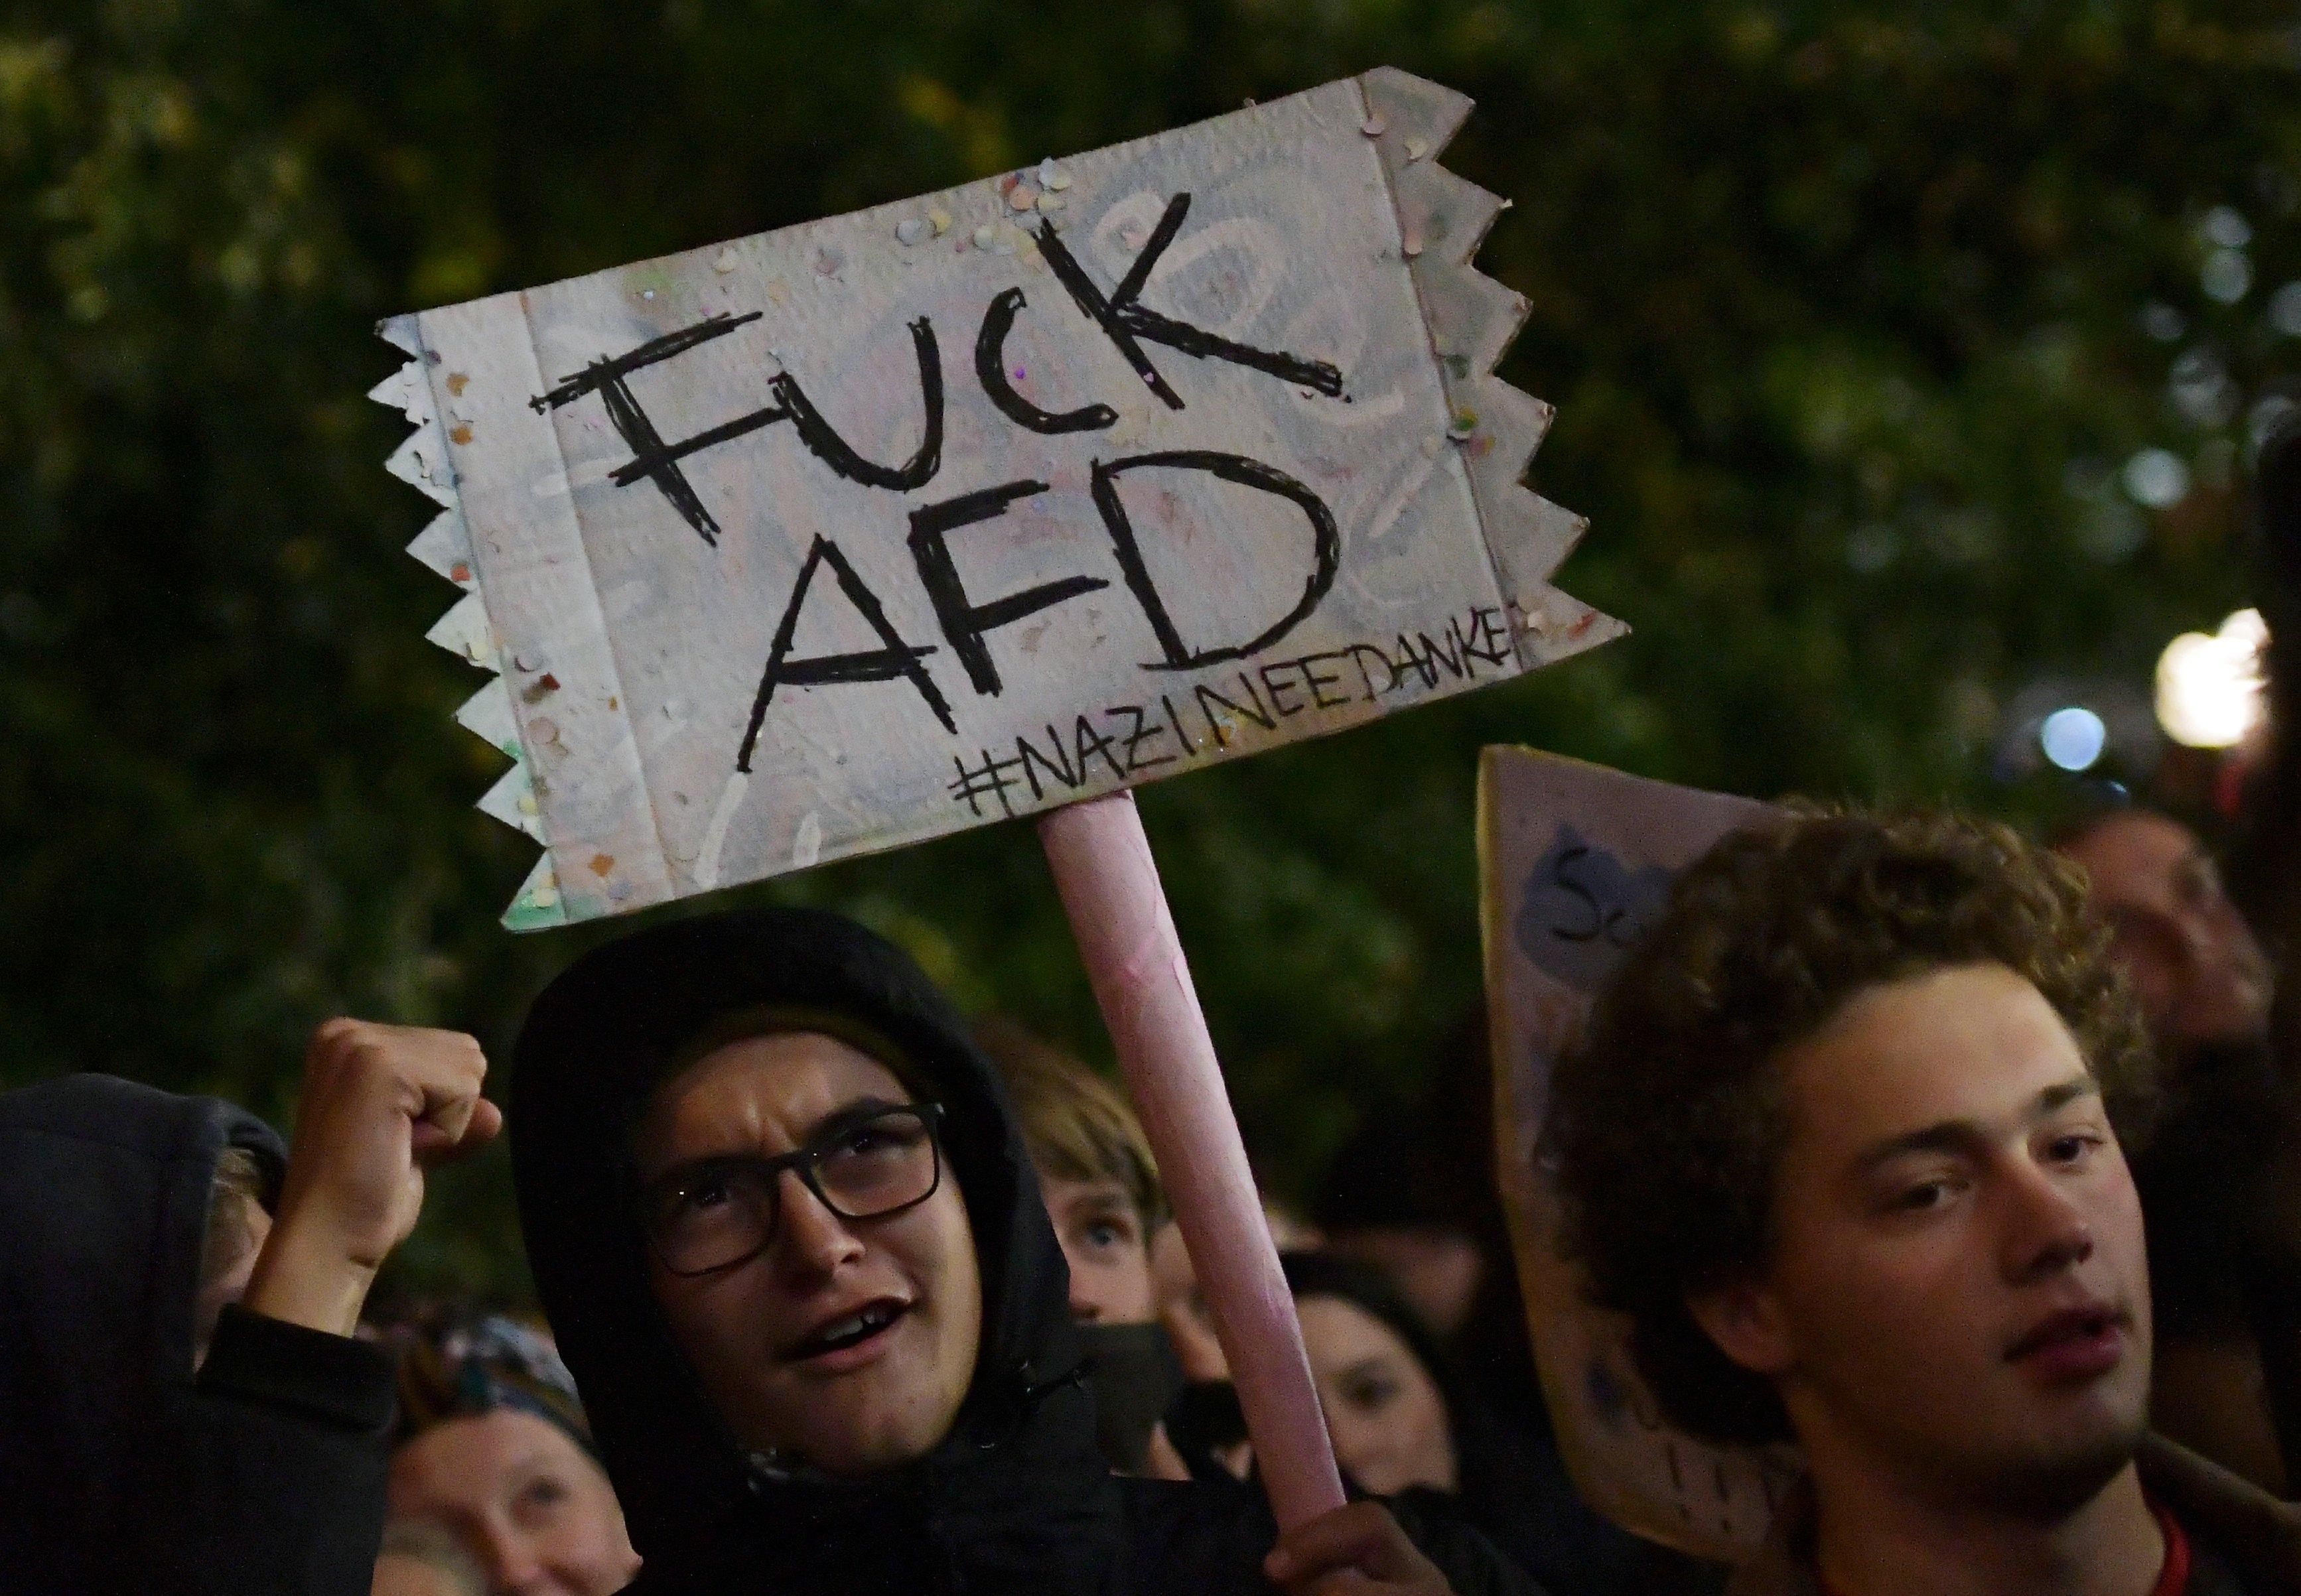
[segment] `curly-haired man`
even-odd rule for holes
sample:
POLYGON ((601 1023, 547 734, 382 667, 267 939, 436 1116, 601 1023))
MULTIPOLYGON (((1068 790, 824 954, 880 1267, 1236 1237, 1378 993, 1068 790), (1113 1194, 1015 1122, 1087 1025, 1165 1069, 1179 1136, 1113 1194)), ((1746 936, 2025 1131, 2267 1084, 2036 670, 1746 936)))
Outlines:
POLYGON ((2138 1128, 2148 1111, 2149 1053, 2129 987, 2111 965, 2074 872, 2005 830, 1952 818, 1815 814, 1727 839, 1679 879, 1668 910, 1600 997, 1585 1042, 1559 1065, 1549 1132, 1576 1249, 1596 1299, 1629 1315, 1638 1366, 1673 1419, 1722 1442, 1799 1441, 1812 1485, 1734 1592, 2200 1596, 2295 1588, 2301 1542, 2280 1508, 2231 1476, 2146 1439, 2152 1323, 2141 1213, 2114 1125, 2138 1128), (2154 1461, 2147 1494, 2135 1460, 2146 1449, 2154 1461))

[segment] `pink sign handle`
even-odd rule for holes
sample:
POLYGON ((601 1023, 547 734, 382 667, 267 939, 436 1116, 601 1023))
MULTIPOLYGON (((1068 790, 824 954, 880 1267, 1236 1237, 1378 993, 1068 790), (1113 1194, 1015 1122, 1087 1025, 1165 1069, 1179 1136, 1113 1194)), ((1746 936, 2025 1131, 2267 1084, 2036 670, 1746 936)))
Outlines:
POLYGON ((1281 1528, 1291 1528, 1343 1505, 1344 1500, 1291 1294, 1286 1286, 1208 1030, 1133 796, 1124 791, 1056 809, 1037 823, 1063 904, 1233 1375, 1263 1479, 1281 1528))

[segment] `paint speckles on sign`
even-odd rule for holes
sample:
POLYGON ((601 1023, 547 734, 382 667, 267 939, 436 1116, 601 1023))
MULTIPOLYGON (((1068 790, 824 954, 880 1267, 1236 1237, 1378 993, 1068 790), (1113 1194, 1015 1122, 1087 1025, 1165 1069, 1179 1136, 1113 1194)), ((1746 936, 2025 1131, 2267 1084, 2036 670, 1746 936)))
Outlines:
POLYGON ((470 581, 474 600, 439 639, 507 671, 458 718, 525 758, 481 807, 540 837, 570 881, 556 916, 522 890, 519 929, 691 895, 1083 797, 1326 731, 1561 657, 1577 618, 1546 581, 1579 528, 1519 480, 1546 412, 1502 390, 1489 367, 1512 297, 1461 259, 1495 200, 1427 163, 1468 107, 1439 86, 1381 71, 1227 118, 872 210, 402 319, 392 339, 417 361, 374 391, 416 428, 390 468, 448 507, 414 551, 431 569, 470 581), (1517 641, 1521 606, 1556 615, 1552 639, 1517 641), (490 621, 521 645, 498 657, 490 621))

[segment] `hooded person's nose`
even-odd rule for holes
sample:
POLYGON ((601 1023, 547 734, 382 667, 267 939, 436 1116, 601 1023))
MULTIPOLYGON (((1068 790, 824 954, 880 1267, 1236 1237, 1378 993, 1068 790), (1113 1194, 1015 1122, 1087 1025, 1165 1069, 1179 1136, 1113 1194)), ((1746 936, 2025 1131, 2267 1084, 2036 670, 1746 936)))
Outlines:
POLYGON ((779 1233, 774 1243, 774 1255, 783 1270, 803 1279, 825 1277, 861 1258, 865 1247, 860 1238, 810 1190, 793 1170, 781 1174, 779 1233))

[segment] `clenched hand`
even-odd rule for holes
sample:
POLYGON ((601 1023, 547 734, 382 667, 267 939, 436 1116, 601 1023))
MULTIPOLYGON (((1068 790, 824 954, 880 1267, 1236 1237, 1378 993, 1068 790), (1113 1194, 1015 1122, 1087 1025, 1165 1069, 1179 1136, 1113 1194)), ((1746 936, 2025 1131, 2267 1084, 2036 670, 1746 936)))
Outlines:
POLYGON ((339 1019, 322 1024, 307 1049, 303 1093, 278 1213, 253 1273, 243 1306, 268 1316, 341 1334, 351 1334, 378 1267, 412 1230, 422 1207, 425 1171, 482 1146, 502 1128, 501 1112, 480 1094, 488 1065, 475 1039, 458 1032, 339 1019))

